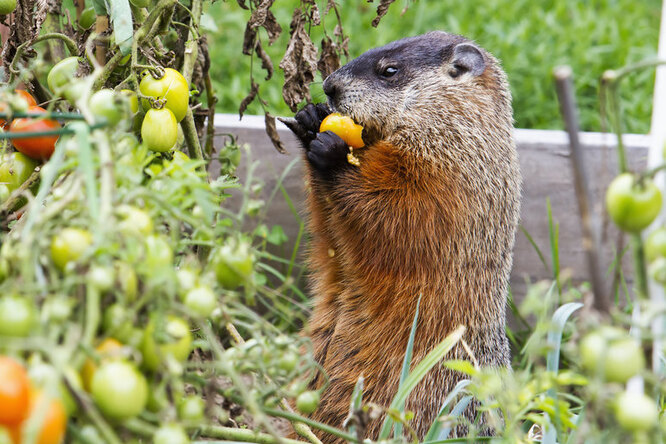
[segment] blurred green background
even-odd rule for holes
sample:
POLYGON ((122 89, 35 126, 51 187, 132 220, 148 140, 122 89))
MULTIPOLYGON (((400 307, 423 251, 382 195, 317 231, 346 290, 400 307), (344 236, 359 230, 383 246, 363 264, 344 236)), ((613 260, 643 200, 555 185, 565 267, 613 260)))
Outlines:
MULTIPOLYGON (((619 67, 656 55, 661 4, 661 0, 404 0, 395 1, 377 29, 371 28, 377 2, 370 4, 362 0, 337 0, 345 32, 350 36, 349 51, 352 58, 373 47, 404 37, 439 29, 464 35, 474 40, 501 60, 509 78, 513 94, 516 127, 525 128, 554 129, 562 127, 552 80, 552 68, 562 63, 573 67, 582 128, 589 131, 601 131, 599 91, 599 79, 605 70, 619 67)), ((242 9, 232 0, 214 3, 207 12, 214 25, 210 25, 207 32, 212 64, 211 73, 219 100, 218 112, 236 113, 239 104, 250 88, 250 57, 241 54, 244 26, 251 12, 242 9)), ((622 90, 625 130, 636 133, 649 132, 654 73, 651 69, 631 76, 622 83, 622 90)), ((260 94, 274 114, 291 115, 281 96, 282 71, 277 67, 289 36, 289 25, 293 8, 300 3, 296 0, 277 0, 272 9, 284 31, 277 43, 267 49, 275 64, 275 78, 261 86, 260 94)), ((321 88, 321 79, 317 78, 311 88, 315 101, 326 100, 321 88)), ((336 22, 332 12, 322 21, 331 36, 336 22)), ((311 35, 317 46, 323 34, 321 26, 312 28, 311 35)), ((258 62, 253 67, 256 80, 263 80, 265 75, 258 62)), ((248 108, 248 113, 264 113, 257 101, 248 108)), ((320 0, 318 4, 322 10, 325 2, 320 0)))

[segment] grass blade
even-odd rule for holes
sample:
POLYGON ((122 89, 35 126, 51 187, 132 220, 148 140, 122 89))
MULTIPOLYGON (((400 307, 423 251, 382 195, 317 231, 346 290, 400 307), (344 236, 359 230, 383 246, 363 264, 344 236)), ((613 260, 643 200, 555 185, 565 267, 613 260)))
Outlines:
MULTIPOLYGON (((357 381, 354 388, 351 399, 350 406, 349 418, 351 418, 354 413, 361 408, 362 404, 362 400, 364 385, 364 380, 363 376, 360 376, 357 381)), ((349 433, 354 434, 356 433, 355 426, 353 424, 349 426, 349 433)))
POLYGON ((553 278, 557 284, 558 293, 561 297, 560 269, 559 256, 559 224, 554 224, 552 214, 550 199, 547 199, 547 210, 549 234, 549 239, 551 251, 552 267, 553 278))
MULTIPOLYGON (((413 354, 413 345, 418 321, 420 302, 422 295, 420 295, 418 300, 407 346, 403 361, 401 374, 400 377, 399 387, 401 387, 408 376, 413 354)), ((394 437, 400 437, 402 434, 402 423, 396 423, 394 430, 394 437)), ((401 414, 404 410, 404 402, 399 408, 401 414)))
POLYGON ((572 302, 563 305, 556 310, 552 318, 552 327, 548 333, 547 339, 547 343, 549 347, 549 351, 547 355, 547 370, 556 373, 559 368, 559 360, 561 344, 562 334, 565 325, 569 317, 576 311, 581 308, 584 304, 576 302, 572 302))
MULTIPOLYGON (((469 395, 460 399, 458 403, 454 407, 451 412, 448 416, 455 418, 461 415, 464 410, 469 404, 472 400, 473 396, 469 395)), ((441 429, 436 436, 434 440, 446 440, 451 431, 451 427, 448 426, 441 429)), ((441 424, 441 421, 436 421, 440 424, 441 424)))
POLYGON ((442 427, 442 423, 439 419, 448 412, 448 405, 454 398, 472 382, 469 380, 461 380, 447 396, 444 401, 437 416, 431 425, 431 426, 424 439, 425 441, 445 439, 448 434, 443 437, 441 433, 442 427))
MULTIPOLYGON (((407 397, 416 386, 435 365, 460 341, 465 331, 465 326, 459 326, 440 343, 427 354, 424 358, 413 370, 404 382, 399 388, 390 406, 391 409, 396 409, 405 402, 407 397)), ((391 429, 391 421, 387 416, 380 433, 379 440, 388 439, 391 429)))
POLYGON ((546 271, 550 273, 550 268, 541 250, 536 243, 532 237, 523 225, 519 225, 520 230, 522 231, 525 236, 536 252, 540 260, 545 267, 546 271))

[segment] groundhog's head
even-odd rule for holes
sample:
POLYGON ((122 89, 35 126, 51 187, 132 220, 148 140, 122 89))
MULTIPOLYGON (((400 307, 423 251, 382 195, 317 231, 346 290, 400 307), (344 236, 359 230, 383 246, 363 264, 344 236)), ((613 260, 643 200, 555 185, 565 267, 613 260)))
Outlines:
POLYGON ((504 74, 496 61, 491 55, 469 40, 461 36, 437 31, 418 36, 402 39, 368 51, 331 74, 324 82, 323 87, 332 108, 351 117, 367 129, 364 137, 372 141, 393 138, 449 137, 453 134, 464 136, 471 131, 496 131, 497 127, 512 127, 511 100, 504 74))

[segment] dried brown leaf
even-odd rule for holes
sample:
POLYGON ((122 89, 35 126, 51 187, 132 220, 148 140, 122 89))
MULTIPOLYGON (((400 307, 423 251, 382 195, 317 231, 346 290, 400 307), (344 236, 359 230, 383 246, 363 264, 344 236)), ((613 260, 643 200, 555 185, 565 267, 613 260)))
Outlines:
POLYGON ((317 49, 311 40, 304 27, 305 21, 305 17, 300 9, 296 9, 290 27, 291 35, 286 52, 279 65, 280 68, 284 71, 285 81, 283 88, 283 99, 294 113, 297 109, 297 105, 304 99, 310 100, 309 85, 313 82, 317 67, 317 49))
POLYGON ((265 80, 271 79, 274 72, 274 68, 273 63, 270 57, 263 48, 260 41, 258 41, 255 49, 257 55, 262 62, 262 66, 261 64, 262 69, 266 70, 267 74, 265 80))
POLYGON ((259 85, 253 81, 252 82, 251 89, 249 93, 242 101, 239 107, 239 117, 242 118, 248 106, 256 97, 258 93, 259 89, 259 85))
POLYGON ((376 10, 377 16, 373 19, 372 24, 373 27, 377 27, 382 18, 386 15, 391 4, 395 2, 395 0, 381 0, 376 10))
POLYGON ((265 112, 265 120, 266 132, 277 151, 282 154, 288 154, 279 136, 276 126, 276 119, 269 112, 265 112))
POLYGON ((321 40, 321 55, 317 63, 317 68, 324 79, 340 67, 340 59, 337 46, 327 35, 321 40))
POLYGON ((335 0, 327 0, 327 3, 324 12, 324 16, 325 16, 329 13, 331 9, 336 9, 335 0))
POLYGON ((248 9, 249 9, 247 5, 246 4, 246 0, 237 0, 238 5, 242 8, 247 10, 248 9))
POLYGON ((257 33, 256 28, 251 27, 251 22, 248 22, 246 25, 242 50, 242 53, 246 55, 252 55, 253 52, 256 45, 256 41, 257 33))

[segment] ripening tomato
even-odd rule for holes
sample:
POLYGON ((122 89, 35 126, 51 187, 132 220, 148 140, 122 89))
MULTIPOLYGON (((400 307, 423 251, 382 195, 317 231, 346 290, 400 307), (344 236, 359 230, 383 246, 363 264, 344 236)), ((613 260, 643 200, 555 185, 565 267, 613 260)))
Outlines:
POLYGON ((614 404, 616 417, 621 427, 625 429, 633 432, 650 430, 657 424, 659 411, 655 401, 643 393, 639 393, 624 391, 616 399, 614 404))
POLYGON ((11 358, 6 356, 0 356, 0 424, 16 424, 21 422, 28 416, 30 383, 26 369, 18 362, 11 358))
POLYGON ((86 230, 71 227, 63 229, 52 238, 51 247, 50 246, 52 260, 59 269, 64 270, 69 262, 76 262, 92 244, 93 240, 91 233, 86 230))
POLYGON ((38 389, 31 391, 30 398, 30 409, 29 414, 30 418, 23 422, 10 428, 10 431, 16 444, 24 442, 24 435, 30 435, 36 426, 37 434, 34 444, 59 444, 63 442, 67 423, 67 418, 65 409, 63 404, 59 399, 50 397, 43 391, 38 389))
MULTIPOLYGON (((59 136, 57 135, 45 135, 27 138, 18 138, 12 139, 12 143, 18 151, 34 159, 41 160, 49 159, 53 153, 59 136)), ((9 133, 15 133, 38 132, 56 130, 60 129, 61 125, 55 120, 40 118, 20 118, 12 121, 9 128, 9 133)), ((28 107, 28 112, 33 113, 45 113, 46 110, 37 106, 28 107)))
POLYGON ((349 145, 353 148, 361 148, 365 146, 365 144, 362 139, 362 135, 363 127, 355 123, 350 117, 337 113, 331 113, 322 122, 319 130, 320 132, 331 131, 337 135, 349 145))
POLYGON ((138 112, 138 99, 136 94, 134 91, 127 89, 122 89, 119 93, 123 94, 129 101, 130 110, 133 116, 134 115, 138 112))
POLYGON ((661 192, 651 179, 644 179, 642 183, 638 183, 636 178, 631 173, 623 173, 615 178, 608 187, 606 194, 606 200, 607 210, 611 218, 621 230, 631 232, 639 232, 651 224, 659 213, 662 203, 661 192))
POLYGON ((162 109, 151 109, 147 111, 141 126, 141 136, 144 143, 150 150, 158 152, 165 152, 170 150, 176 145, 178 134, 178 125, 173 113, 168 109, 164 108, 162 109))
MULTIPOLYGON (((120 359, 123 355, 123 344, 112 338, 106 338, 96 347, 96 351, 101 361, 103 362, 110 359, 120 359)), ((92 379, 97 369, 97 364, 91 359, 87 359, 84 363, 81 369, 81 375, 84 389, 87 391, 91 391, 91 385, 92 379)))
MULTIPOLYGON (((187 112, 189 104, 189 89, 186 79, 178 71, 166 67, 164 75, 161 79, 155 79, 150 73, 146 73, 142 79, 139 86, 140 93, 145 96, 149 96, 158 99, 166 99, 166 103, 164 107, 172 112, 178 123, 184 118, 187 112)), ((149 110, 151 107, 149 100, 143 99, 142 103, 144 110, 149 110)))
POLYGON ((27 102, 28 106, 29 107, 38 105, 35 99, 31 94, 24 90, 15 90, 15 93, 21 97, 27 102))
POLYGON ((169 315, 162 321, 166 323, 160 329, 167 335, 162 335, 158 338, 155 333, 158 320, 156 318, 152 318, 146 327, 141 346, 141 350, 144 360, 144 366, 148 369, 154 371, 158 369, 169 356, 179 362, 185 361, 189 355, 192 341, 192 337, 189 326, 186 321, 175 316, 169 315), (165 340, 162 336, 168 336, 169 339, 165 340))
POLYGON ((146 379, 137 369, 134 364, 124 360, 105 361, 95 372, 91 384, 91 392, 93 400, 105 416, 117 420, 129 419, 138 415, 145 409, 148 398, 148 385, 146 379))
POLYGON ((4 336, 25 337, 32 333, 37 322, 37 311, 34 303, 31 299, 21 296, 8 294, 0 296, 0 337, 4 336))

